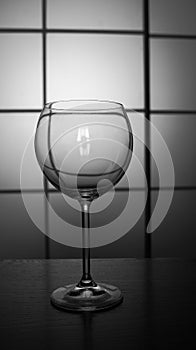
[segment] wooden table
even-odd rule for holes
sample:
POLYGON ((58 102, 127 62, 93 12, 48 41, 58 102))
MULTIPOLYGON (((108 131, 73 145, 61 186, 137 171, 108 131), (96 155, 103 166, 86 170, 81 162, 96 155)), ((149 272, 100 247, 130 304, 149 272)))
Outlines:
POLYGON ((49 299, 50 293, 56 288, 79 280, 81 269, 81 260, 8 260, 0 262, 0 346, 1 350, 7 349, 11 350, 20 349, 92 349, 133 349, 177 349, 181 345, 186 349, 196 349, 196 261, 192 260, 188 261, 173 259, 94 259, 92 263, 92 269, 95 280, 114 284, 120 287, 124 295, 124 300, 122 304, 108 311, 93 313, 71 313, 58 310, 51 305, 49 299))

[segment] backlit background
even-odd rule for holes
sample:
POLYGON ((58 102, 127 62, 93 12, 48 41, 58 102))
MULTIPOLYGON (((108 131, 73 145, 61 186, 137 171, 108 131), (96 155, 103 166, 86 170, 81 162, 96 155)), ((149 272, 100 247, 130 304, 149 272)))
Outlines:
MULTIPOLYGON (((172 155, 176 178, 176 187, 173 201, 167 217, 149 239, 145 234, 145 212, 135 227, 121 239, 109 245, 91 250, 93 257, 138 257, 153 256, 196 257, 195 246, 196 219, 195 214, 196 186, 196 169, 195 165, 196 145, 195 131, 196 127, 196 4, 194 0, 75 0, 0 0, 0 157, 1 161, 0 174, 0 258, 9 258, 80 257, 80 250, 66 247, 46 238, 31 221, 25 209, 20 192, 20 166, 23 152, 29 139, 34 132, 39 113, 45 102, 60 99, 83 98, 92 98, 116 100, 123 103, 130 118, 134 132, 138 135, 144 135, 144 117, 151 119, 164 138, 172 155), (130 109, 138 110, 138 115, 131 116, 130 109)), ((136 143, 134 151, 144 165, 151 183, 151 210, 155 204, 158 188, 158 176, 155 164, 149 162, 143 147, 136 143)), ((32 160, 35 156, 32 148, 32 155, 29 159, 29 174, 26 192, 43 200, 43 181, 41 173, 35 170, 32 160)), ((144 181, 139 178, 136 188, 131 188, 141 197, 145 197, 144 181)), ((133 163, 128 176, 138 177, 136 165, 133 163)), ((119 201, 128 189, 119 187, 117 194, 119 201)), ((151 138, 151 150, 159 151, 159 146, 151 138)), ((160 191, 169 191, 164 188, 160 191)))

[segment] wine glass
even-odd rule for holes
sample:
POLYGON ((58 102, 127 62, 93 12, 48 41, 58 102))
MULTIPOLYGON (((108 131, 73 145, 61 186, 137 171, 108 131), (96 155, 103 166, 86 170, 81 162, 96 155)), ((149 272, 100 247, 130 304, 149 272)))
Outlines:
POLYGON ((44 174, 54 187, 71 198, 78 200, 81 210, 82 228, 83 274, 80 281, 76 284, 69 285, 56 289, 51 295, 51 301, 53 305, 59 308, 72 311, 93 311, 107 309, 120 303, 123 298, 121 291, 117 287, 103 283, 96 283, 91 276, 90 269, 90 206, 92 202, 110 190, 123 176, 129 164, 132 155, 133 141, 131 126, 123 105, 117 102, 98 100, 65 100, 48 103, 44 106, 37 125, 35 137, 35 150, 38 162, 44 174))

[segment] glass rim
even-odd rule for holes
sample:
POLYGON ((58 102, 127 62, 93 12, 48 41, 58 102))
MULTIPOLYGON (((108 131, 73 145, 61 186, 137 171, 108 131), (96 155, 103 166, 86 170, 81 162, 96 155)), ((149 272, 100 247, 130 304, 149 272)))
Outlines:
POLYGON ((44 106, 44 108, 48 108, 51 111, 57 112, 68 111, 79 111, 78 107, 81 107, 81 111, 82 109, 82 105, 83 103, 85 107, 87 103, 92 104, 92 108, 85 108, 84 106, 84 111, 105 111, 118 109, 120 108, 125 109, 122 103, 110 100, 92 99, 70 99, 66 100, 62 99, 64 100, 57 100, 49 102, 47 102, 44 106), (65 107, 61 107, 57 108, 52 106, 59 103, 64 103, 65 107), (72 103, 81 103, 81 105, 70 106, 68 105, 72 103), (96 107, 93 108, 93 103, 96 104, 100 104, 100 106, 96 107), (109 105, 102 108, 101 108, 101 104, 107 104, 109 105), (66 104, 67 104, 67 108, 66 109, 66 104))

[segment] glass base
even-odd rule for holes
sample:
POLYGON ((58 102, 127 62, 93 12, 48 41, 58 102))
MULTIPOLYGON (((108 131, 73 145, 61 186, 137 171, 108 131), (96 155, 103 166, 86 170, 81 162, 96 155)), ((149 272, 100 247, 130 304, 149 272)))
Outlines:
POLYGON ((107 284, 101 283, 94 286, 84 287, 79 286, 74 284, 59 288, 54 291, 51 295, 51 302, 55 307, 69 311, 74 311, 78 312, 85 311, 96 311, 108 309, 114 307, 122 302, 123 298, 121 291, 117 287, 107 284))

